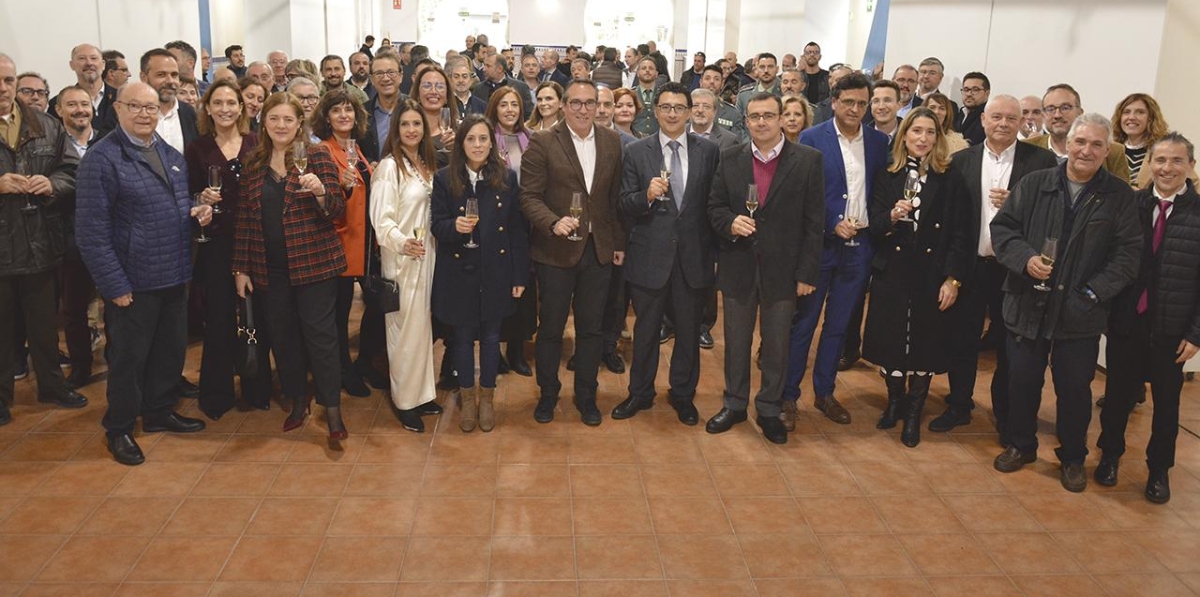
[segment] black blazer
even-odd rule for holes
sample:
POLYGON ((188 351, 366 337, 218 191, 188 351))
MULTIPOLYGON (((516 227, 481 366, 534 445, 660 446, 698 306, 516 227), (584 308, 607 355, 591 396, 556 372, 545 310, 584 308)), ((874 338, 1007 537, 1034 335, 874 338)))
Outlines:
POLYGON ((717 287, 728 296, 741 299, 749 297, 758 270, 763 303, 796 298, 796 284, 800 282, 816 286, 822 247, 825 214, 823 160, 821 153, 813 148, 785 141, 779 157, 780 163, 764 201, 760 193, 761 208, 756 211, 757 233, 751 237, 734 237, 729 230, 736 215, 749 215, 744 203, 748 187, 753 181, 753 143, 745 143, 722 153, 713 182, 708 208, 710 222, 721 241, 719 247, 717 287))
MULTIPOLYGON (((960 178, 965 192, 961 199, 967 203, 962 208, 964 215, 965 245, 968 257, 961 281, 968 285, 972 280, 978 252, 983 198, 981 184, 983 154, 986 149, 985 144, 979 143, 952 155, 951 171, 960 178)), ((1025 143, 1017 142, 1013 168, 1007 189, 1011 192, 1015 189, 1022 178, 1028 173, 1057 166, 1057 161, 1053 153, 1048 150, 1025 143)))
POLYGON ((677 257, 689 288, 701 289, 714 285, 714 241, 707 213, 707 202, 710 195, 713 176, 719 160, 719 151, 715 144, 689 132, 686 136, 688 173, 681 209, 677 208, 674 199, 648 203, 646 193, 650 179, 660 177, 664 156, 659 134, 629 144, 625 147, 619 210, 631 225, 624 268, 625 279, 630 283, 652 289, 661 289, 667 284, 677 257))
POLYGON ((876 176, 868 206, 870 235, 876 251, 872 261, 873 270, 878 274, 887 273, 890 264, 906 260, 910 261, 902 269, 906 274, 925 273, 925 279, 901 279, 897 281, 906 285, 912 292, 935 291, 949 275, 961 281, 969 252, 966 247, 964 229, 968 228, 960 199, 964 195, 961 179, 948 170, 943 173, 928 171, 919 193, 921 200, 919 223, 915 231, 912 224, 905 222, 891 222, 891 213, 897 201, 903 198, 908 169, 904 167, 896 173, 881 169, 876 176))
POLYGON ((954 122, 954 130, 960 132, 967 141, 972 145, 977 145, 983 142, 986 136, 982 126, 981 116, 984 109, 983 105, 973 109, 969 109, 964 113, 963 108, 958 109, 955 113, 954 122))

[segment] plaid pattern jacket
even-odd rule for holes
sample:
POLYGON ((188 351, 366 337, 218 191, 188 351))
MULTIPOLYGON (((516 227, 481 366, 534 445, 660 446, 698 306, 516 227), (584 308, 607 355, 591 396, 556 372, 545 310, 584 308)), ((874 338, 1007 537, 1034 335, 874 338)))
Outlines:
MULTIPOLYGON (((320 178, 326 189, 325 212, 321 210, 314 197, 300 186, 299 176, 293 168, 289 170, 285 186, 283 224, 290 285, 296 286, 313 283, 336 277, 346 268, 346 258, 333 222, 345 211, 345 196, 338 182, 338 169, 327 147, 315 145, 309 148, 307 170, 320 178)), ((262 225, 262 209, 261 198, 269 167, 245 171, 242 176, 243 202, 237 218, 232 269, 250 276, 255 286, 267 287, 267 267, 262 225)))

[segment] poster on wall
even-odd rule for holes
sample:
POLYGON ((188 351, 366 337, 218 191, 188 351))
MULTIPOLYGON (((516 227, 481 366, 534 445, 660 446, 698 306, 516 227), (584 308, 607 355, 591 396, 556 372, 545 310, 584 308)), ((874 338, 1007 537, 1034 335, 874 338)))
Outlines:
POLYGON ((393 0, 393 8, 396 10, 401 10, 402 8, 402 0, 393 0))

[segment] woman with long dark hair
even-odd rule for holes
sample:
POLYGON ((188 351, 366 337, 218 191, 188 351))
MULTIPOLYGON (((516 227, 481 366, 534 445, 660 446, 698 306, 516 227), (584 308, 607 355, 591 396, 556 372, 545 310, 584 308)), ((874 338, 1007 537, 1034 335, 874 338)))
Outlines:
POLYGON ((258 291, 266 296, 267 322, 285 398, 292 403, 291 412, 282 426, 285 433, 303 426, 308 411, 307 372, 312 369, 317 403, 324 407, 331 446, 349 436, 340 413, 340 375, 335 308, 338 276, 346 267, 346 260, 334 224, 346 209, 337 166, 326 147, 309 144, 304 124, 304 110, 296 97, 282 91, 269 97, 263 108, 263 132, 243 171, 245 208, 238 212, 233 268, 238 296, 258 291))
POLYGON ((449 76, 438 66, 430 64, 420 67, 412 89, 414 96, 433 132, 433 140, 439 167, 447 165, 455 127, 461 116, 458 111, 457 102, 450 101, 451 88, 449 76), (445 118, 444 109, 449 111, 449 118, 445 118))
POLYGON ((433 312, 440 320, 453 327, 449 348, 458 378, 461 412, 460 429, 470 432, 477 425, 484 431, 490 431, 495 423, 493 400, 499 363, 499 342, 502 321, 515 309, 515 299, 522 297, 529 273, 528 228, 519 210, 519 190, 515 173, 506 166, 495 146, 492 127, 480 115, 466 117, 457 130, 449 166, 438 171, 433 183, 431 232, 437 242, 438 264, 433 283, 433 312), (480 374, 476 384, 474 354, 476 338, 479 342, 480 374))
POLYGON ((538 85, 535 91, 535 105, 528 122, 524 125, 532 132, 545 131, 564 118, 563 104, 564 90, 562 86, 556 82, 547 80, 538 85))
POLYGON ((903 418, 902 443, 913 448, 920 442, 921 417, 933 374, 947 371, 948 361, 943 334, 948 325, 943 313, 955 303, 963 271, 972 252, 966 248, 966 210, 957 207, 967 195, 960 179, 948 171, 950 163, 948 144, 934 112, 924 107, 913 108, 899 126, 892 154, 892 164, 877 175, 868 211, 870 233, 876 249, 862 357, 879 366, 887 384, 888 402, 877 426, 880 430, 894 427, 898 418, 903 418), (916 191, 912 199, 906 199, 906 187, 916 191))

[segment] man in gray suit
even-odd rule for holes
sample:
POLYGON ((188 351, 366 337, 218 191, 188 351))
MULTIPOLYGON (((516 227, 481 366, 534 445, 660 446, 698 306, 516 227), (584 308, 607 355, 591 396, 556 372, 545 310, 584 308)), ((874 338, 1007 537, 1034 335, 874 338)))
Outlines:
POLYGON ((695 425, 699 418, 693 401, 699 376, 699 344, 700 316, 707 288, 715 284, 713 235, 707 214, 707 204, 713 175, 719 159, 717 145, 685 131, 692 101, 684 85, 672 81, 662 86, 655 97, 654 112, 660 127, 658 133, 626 146, 619 209, 631 225, 625 273, 637 318, 634 329, 633 359, 628 397, 611 412, 614 419, 626 419, 653 405, 659 358, 659 331, 664 313, 670 306, 677 324, 676 339, 670 366, 670 396, 668 401, 684 424, 695 425))
POLYGON ((739 144, 737 135, 722 127, 716 126, 715 119, 717 106, 720 100, 712 91, 702 88, 697 88, 691 92, 692 107, 689 131, 716 144, 721 152, 739 144))

